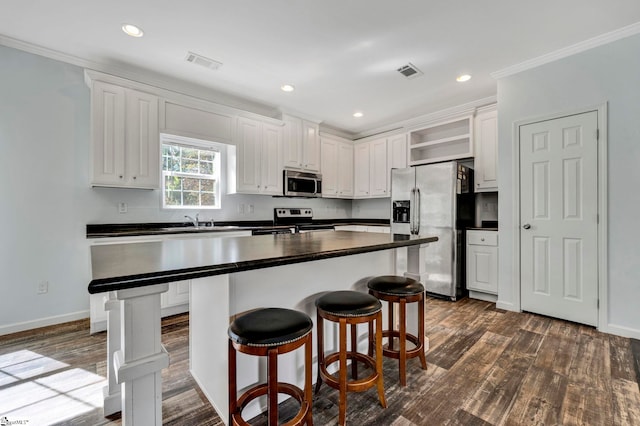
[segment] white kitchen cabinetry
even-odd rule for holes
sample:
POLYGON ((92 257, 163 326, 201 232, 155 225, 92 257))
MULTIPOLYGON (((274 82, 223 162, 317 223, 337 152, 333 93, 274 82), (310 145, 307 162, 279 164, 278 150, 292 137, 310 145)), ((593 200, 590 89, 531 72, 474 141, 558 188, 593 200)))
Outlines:
POLYGON ((353 143, 326 137, 321 137, 321 157, 322 193, 323 197, 330 198, 353 198, 354 189, 353 164, 354 156, 353 143))
POLYGON ((194 99, 190 101, 178 102, 166 99, 161 102, 160 117, 160 127, 162 132, 165 133, 222 143, 231 143, 233 136, 234 115, 221 112, 215 110, 215 106, 203 101, 199 101, 194 99))
POLYGON ((463 116, 465 117, 454 118, 447 121, 435 124, 409 132, 409 166, 473 157, 474 153, 472 120, 472 116, 463 116))
POLYGON ((371 141, 362 143, 355 145, 354 152, 354 156, 355 198, 371 198, 388 197, 389 169, 387 163, 387 139, 377 139, 371 141))
POLYGON ((287 168, 312 172, 320 172, 321 162, 321 148, 318 124, 295 117, 283 115, 284 127, 284 133, 283 166, 287 168))
POLYGON ((235 192, 241 193, 252 194, 283 195, 282 183, 282 127, 273 124, 265 123, 240 116, 237 120, 237 126, 235 138, 236 152, 236 183, 235 192))
POLYGON ((498 288, 498 231, 476 230, 468 230, 466 233, 467 240, 466 255, 467 259, 466 263, 467 273, 467 288, 470 292, 470 297, 478 298, 484 300, 496 301, 498 288))
POLYGON ((159 188, 159 143, 158 120, 158 97, 131 89, 99 81, 93 81, 91 88, 91 106, 92 162, 91 185, 111 187, 155 189, 159 188))
POLYGON ((497 133, 497 109, 495 104, 488 107, 478 109, 474 122, 474 136, 475 150, 474 169, 475 191, 477 192, 498 191, 497 168, 497 150, 498 146, 497 133))

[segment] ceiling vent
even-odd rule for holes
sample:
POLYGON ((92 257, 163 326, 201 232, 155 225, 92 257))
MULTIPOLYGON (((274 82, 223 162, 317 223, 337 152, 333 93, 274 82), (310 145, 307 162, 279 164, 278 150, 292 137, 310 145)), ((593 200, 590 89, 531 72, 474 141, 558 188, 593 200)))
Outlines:
POLYGON ((214 60, 192 52, 188 52, 188 53, 185 59, 188 62, 208 68, 212 70, 217 70, 222 64, 222 63, 214 60))
POLYGON ((410 63, 407 64, 397 69, 398 72, 409 79, 417 77, 423 74, 416 66, 410 63))

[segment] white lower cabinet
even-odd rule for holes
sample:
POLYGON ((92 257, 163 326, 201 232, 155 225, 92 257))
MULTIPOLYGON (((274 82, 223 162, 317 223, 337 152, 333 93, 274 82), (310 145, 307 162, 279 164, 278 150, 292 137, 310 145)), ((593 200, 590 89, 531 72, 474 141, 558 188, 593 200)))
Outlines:
POLYGON ((470 297, 485 300, 495 301, 497 299, 498 285, 498 231, 476 230, 468 230, 466 234, 467 238, 466 249, 466 269, 467 287, 470 297))

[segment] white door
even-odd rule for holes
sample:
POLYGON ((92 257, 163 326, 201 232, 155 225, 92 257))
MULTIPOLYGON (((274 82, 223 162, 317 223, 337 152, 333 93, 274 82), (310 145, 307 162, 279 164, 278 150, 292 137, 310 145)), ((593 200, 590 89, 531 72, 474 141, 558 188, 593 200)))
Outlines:
POLYGON ((523 310, 590 325, 597 325, 598 304, 597 209, 597 111, 586 113, 520 126, 520 176, 521 306, 523 310))

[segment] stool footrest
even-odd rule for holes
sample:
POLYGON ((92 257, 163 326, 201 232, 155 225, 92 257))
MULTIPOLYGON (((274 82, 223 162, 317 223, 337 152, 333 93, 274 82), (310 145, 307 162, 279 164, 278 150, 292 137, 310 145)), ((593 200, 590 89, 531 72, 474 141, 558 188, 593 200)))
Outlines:
MULTIPOLYGON (((408 359, 420 356, 424 349, 424 345, 421 343, 419 338, 413 334, 407 333, 406 336, 406 340, 414 344, 416 346, 411 349, 406 349, 406 358, 408 359)), ((399 347, 396 349, 389 349, 387 345, 383 345, 383 355, 395 359, 400 359, 400 352, 399 347)), ((394 338, 392 337, 400 338, 400 334, 398 330, 384 330, 382 334, 384 338, 385 337, 394 338)))
MULTIPOLYGON (((347 352, 346 359, 356 363, 358 360, 374 371, 370 375, 364 378, 347 380, 347 391, 353 391, 358 392, 366 390, 376 385, 379 375, 376 371, 376 362, 374 358, 362 353, 347 352)), ((333 353, 325 356, 325 363, 320 368, 320 372, 322 379, 326 384, 335 389, 339 389, 340 385, 339 380, 327 371, 327 367, 332 364, 339 361, 339 353, 333 353)))
MULTIPOLYGON (((304 395, 304 391, 296 386, 289 383, 277 382, 277 389, 279 394, 286 394, 297 400, 301 405, 300 409, 294 418, 282 426, 298 424, 307 414, 310 408, 310 404, 305 401, 304 395)), ((238 400, 238 409, 236 413, 232 413, 232 416, 234 423, 242 426, 249 425, 241 416, 243 409, 256 398, 266 395, 268 391, 268 383, 263 383, 255 386, 244 392, 242 396, 238 400)))

